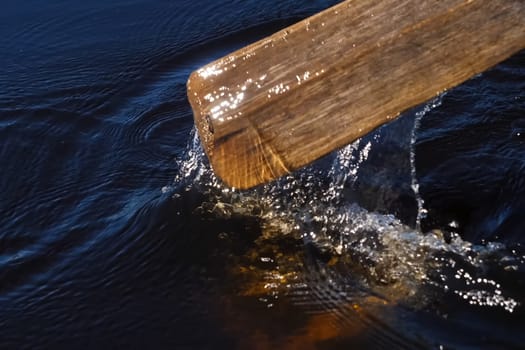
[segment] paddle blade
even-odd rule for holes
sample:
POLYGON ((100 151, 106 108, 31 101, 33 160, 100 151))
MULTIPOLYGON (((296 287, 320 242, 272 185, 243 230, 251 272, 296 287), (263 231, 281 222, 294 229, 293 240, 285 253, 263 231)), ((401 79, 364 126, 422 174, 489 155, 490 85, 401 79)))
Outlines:
POLYGON ((485 70, 525 47, 525 0, 410 0, 356 1, 348 0, 193 72, 188 81, 188 95, 201 141, 214 171, 226 184, 238 188, 247 188, 272 180, 301 167, 355 140, 399 115, 402 111, 419 104, 485 70))

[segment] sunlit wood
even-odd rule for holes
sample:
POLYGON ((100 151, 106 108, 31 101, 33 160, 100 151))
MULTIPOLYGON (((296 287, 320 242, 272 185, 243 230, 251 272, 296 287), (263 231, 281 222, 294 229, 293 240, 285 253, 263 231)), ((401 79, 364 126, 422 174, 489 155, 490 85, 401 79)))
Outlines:
POLYGON ((226 184, 239 188, 248 188, 276 178, 303 166, 349 143, 394 118, 406 109, 423 102, 489 68, 525 47, 525 0, 350 0, 344 2, 212 63, 193 73, 188 82, 188 94, 201 140, 215 172, 226 184))

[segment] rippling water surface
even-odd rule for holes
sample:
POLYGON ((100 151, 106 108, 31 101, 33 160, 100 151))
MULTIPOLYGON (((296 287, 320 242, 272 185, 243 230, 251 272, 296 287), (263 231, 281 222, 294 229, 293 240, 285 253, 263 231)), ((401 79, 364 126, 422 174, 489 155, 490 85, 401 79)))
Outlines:
POLYGON ((431 348, 523 348, 525 319, 525 218, 525 53, 520 53, 493 69, 407 113, 398 120, 291 176, 244 193, 225 188, 212 174, 195 135, 184 83, 190 72, 201 65, 338 2, 334 1, 98 1, 6 1, 0 13, 0 274, 0 348, 247 348, 264 349, 431 348))

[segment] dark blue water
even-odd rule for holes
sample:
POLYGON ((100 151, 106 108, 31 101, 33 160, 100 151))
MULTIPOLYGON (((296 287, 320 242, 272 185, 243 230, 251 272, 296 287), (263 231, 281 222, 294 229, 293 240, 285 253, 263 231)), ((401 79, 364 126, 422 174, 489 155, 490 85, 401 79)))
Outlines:
POLYGON ((189 72, 210 61, 336 3, 332 1, 88 1, 3 1, 0 16, 0 348, 167 348, 174 349, 241 348, 336 349, 359 348, 523 348, 525 343, 525 234, 525 53, 517 54, 504 63, 410 112, 356 143, 279 182, 241 193, 225 189, 214 177, 195 138, 185 85, 189 72))

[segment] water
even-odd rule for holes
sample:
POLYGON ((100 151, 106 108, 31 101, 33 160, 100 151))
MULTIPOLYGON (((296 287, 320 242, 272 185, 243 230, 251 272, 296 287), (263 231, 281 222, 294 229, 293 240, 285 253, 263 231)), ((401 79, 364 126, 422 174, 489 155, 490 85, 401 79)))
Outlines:
POLYGON ((223 187, 211 172, 196 137, 184 87, 189 73, 203 64, 329 6, 336 1, 282 1, 278 4, 261 1, 116 1, 22 3, 7 0, 0 14, 0 159, 3 171, 0 180, 0 348, 107 348, 118 347, 159 348, 323 348, 523 348, 525 257, 522 213, 525 208, 524 156, 525 114, 525 57, 523 52, 439 98, 404 114, 401 118, 288 178, 243 193, 223 187))

